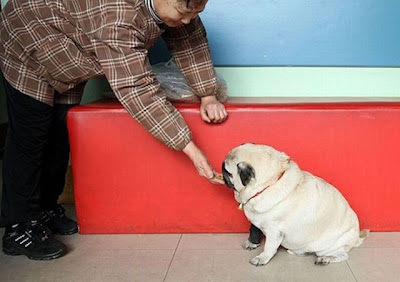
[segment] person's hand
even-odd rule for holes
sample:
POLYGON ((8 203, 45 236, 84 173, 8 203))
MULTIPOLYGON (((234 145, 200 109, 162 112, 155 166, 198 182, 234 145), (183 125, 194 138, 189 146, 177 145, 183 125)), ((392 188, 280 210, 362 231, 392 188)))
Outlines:
POLYGON ((200 114, 202 118, 205 122, 212 123, 221 123, 226 120, 226 119, 228 115, 224 105, 218 101, 217 100, 214 96, 207 96, 201 98, 200 114))
POLYGON ((195 145, 193 141, 191 141, 183 150, 184 153, 190 158, 193 163, 199 174, 200 175, 207 178, 211 183, 216 184, 224 184, 224 182, 220 174, 216 173, 210 165, 206 157, 202 151, 195 145))
POLYGON ((224 182, 222 174, 215 171, 214 170, 214 175, 212 179, 209 179, 210 182, 214 184, 225 184, 225 182, 224 182))

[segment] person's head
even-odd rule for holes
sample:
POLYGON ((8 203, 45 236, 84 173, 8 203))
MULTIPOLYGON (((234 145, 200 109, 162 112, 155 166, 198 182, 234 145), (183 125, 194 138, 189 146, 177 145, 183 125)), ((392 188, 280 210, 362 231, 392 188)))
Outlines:
POLYGON ((174 27, 183 26, 181 25, 189 24, 191 20, 195 18, 199 13, 203 11, 205 7, 208 0, 154 0, 154 6, 157 14, 160 18, 167 26, 174 27))

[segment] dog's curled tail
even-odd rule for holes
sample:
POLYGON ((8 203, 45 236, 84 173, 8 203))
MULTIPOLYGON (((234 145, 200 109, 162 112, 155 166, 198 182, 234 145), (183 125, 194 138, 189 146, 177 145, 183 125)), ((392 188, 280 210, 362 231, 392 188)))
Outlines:
POLYGON ((370 230, 364 229, 365 230, 360 230, 359 238, 354 247, 359 247, 368 236, 369 236, 370 230))

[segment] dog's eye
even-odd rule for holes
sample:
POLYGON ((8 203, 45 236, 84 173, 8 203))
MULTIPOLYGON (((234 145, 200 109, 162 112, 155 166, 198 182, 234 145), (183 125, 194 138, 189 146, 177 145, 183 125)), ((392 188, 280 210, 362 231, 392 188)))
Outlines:
POLYGON ((245 186, 251 181, 251 179, 255 177, 255 173, 254 168, 250 165, 244 162, 242 162, 238 164, 237 165, 238 172, 242 183, 244 187, 245 186))

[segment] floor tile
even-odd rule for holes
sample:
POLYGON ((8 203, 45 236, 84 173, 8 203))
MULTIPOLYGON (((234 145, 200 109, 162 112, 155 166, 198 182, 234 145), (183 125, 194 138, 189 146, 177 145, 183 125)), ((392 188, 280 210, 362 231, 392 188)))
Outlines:
POLYGON ((175 250, 177 246, 181 236, 180 234, 122 234, 100 235, 85 235, 75 234, 68 236, 57 236, 57 238, 68 246, 72 250, 78 249, 87 250, 159 250, 175 250))
POLYGON ((391 281, 396 282, 400 281, 400 249, 394 248, 356 248, 350 251, 350 256, 348 263, 353 273, 358 281, 367 282, 374 282, 378 281, 391 282, 391 281))
POLYGON ((201 250, 212 250, 216 249, 221 250, 225 249, 232 250, 242 250, 241 244, 245 242, 248 237, 248 233, 238 233, 236 234, 183 234, 181 239, 179 243, 179 249, 192 250, 200 249, 201 250))
POLYGON ((371 232, 367 238, 365 239, 363 243, 359 248, 400 248, 400 232, 371 232))
POLYGON ((174 252, 173 250, 142 250, 124 251, 120 250, 116 251, 107 250, 103 251, 93 251, 87 252, 79 251, 71 253, 64 257, 54 260, 45 262, 41 261, 33 261, 21 256, 15 257, 11 257, 7 260, 3 260, 0 266, 1 280, 6 281, 94 281, 150 281, 163 281, 174 252))
POLYGON ((314 266, 314 256, 306 257, 299 257, 288 254, 284 249, 280 249, 271 261, 266 266, 258 267, 252 266, 249 262, 250 259, 260 253, 261 250, 246 251, 242 250, 201 250, 179 249, 179 247, 166 277, 167 282, 181 282, 189 281, 193 282, 214 281, 298 281, 331 281, 352 282, 356 281, 350 270, 346 262, 342 263, 333 264, 326 266, 314 266))
MULTIPOLYGON (((57 238, 68 246, 72 250, 79 248, 83 249, 108 250, 170 250, 176 248, 181 237, 181 234, 112 234, 112 237, 108 234, 96 234, 98 235, 86 234, 84 235, 78 234, 66 236, 58 236, 57 238)), ((73 205, 63 205, 66 210, 66 215, 72 219, 76 219, 75 210, 73 205)))

